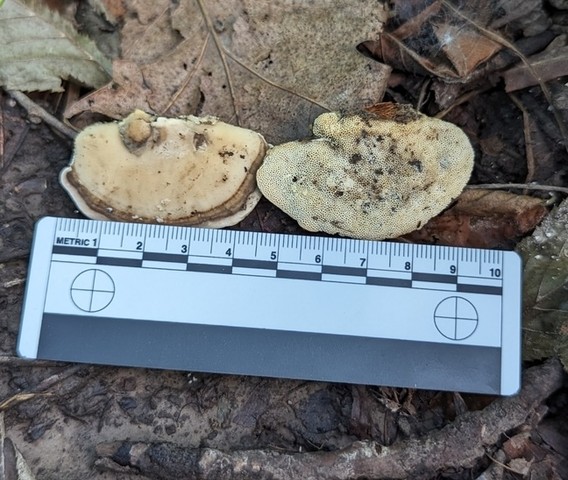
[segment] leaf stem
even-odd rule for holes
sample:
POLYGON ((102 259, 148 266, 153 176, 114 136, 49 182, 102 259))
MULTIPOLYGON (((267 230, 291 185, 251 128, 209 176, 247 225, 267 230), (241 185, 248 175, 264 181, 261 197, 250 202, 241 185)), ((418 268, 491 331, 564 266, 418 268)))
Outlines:
POLYGON ((202 0, 196 0, 204 18, 208 29, 213 39, 223 65, 223 68, 226 76, 229 89, 234 109, 237 125, 240 125, 240 119, 236 101, 236 97, 232 80, 230 71, 225 56, 225 51, 215 31, 211 20, 205 8, 204 8, 202 0))

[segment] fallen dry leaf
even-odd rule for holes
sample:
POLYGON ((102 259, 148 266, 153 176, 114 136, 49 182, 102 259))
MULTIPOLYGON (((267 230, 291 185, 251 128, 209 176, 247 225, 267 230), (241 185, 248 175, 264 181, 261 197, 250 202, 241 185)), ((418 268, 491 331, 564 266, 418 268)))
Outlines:
POLYGON ((514 242, 532 230, 547 215, 547 210, 542 200, 536 198, 499 191, 474 189, 464 191, 458 198, 453 206, 437 217, 429 221, 423 228, 403 237, 414 242, 438 243, 450 245, 483 248, 503 248, 513 246, 514 242))
POLYGON ((42 2, 35 0, 7 0, 0 10, 0 86, 13 90, 30 91, 63 91, 61 79, 73 80, 90 87, 98 87, 110 80, 111 62, 100 52, 92 41, 78 33, 72 24, 60 16, 57 11, 51 10, 42 2))
POLYGON ((206 2, 202 0, 160 1, 141 0, 130 4, 122 32, 122 58, 115 62, 113 82, 70 106, 65 115, 69 118, 86 111, 101 113, 112 118, 123 118, 136 108, 162 115, 173 116, 181 114, 215 115, 226 121, 259 131, 271 142, 279 142, 305 135, 312 120, 326 109, 352 109, 381 100, 390 69, 358 53, 356 47, 360 42, 376 38, 382 27, 386 13, 372 1, 357 2, 353 0, 336 4, 321 0, 306 5, 292 1, 262 2, 250 0, 232 0, 228 2, 206 2))
POLYGON ((524 306, 523 325, 524 346, 523 355, 525 360, 533 360, 558 355, 568 372, 568 200, 565 201, 547 217, 541 226, 536 229, 532 236, 522 241, 517 250, 522 256, 525 264, 524 273, 523 308, 524 306))
MULTIPOLYGON (((489 59, 502 48, 502 45, 486 36, 473 24, 458 16, 441 0, 399 0, 394 2, 393 14, 386 25, 385 31, 377 42, 367 42, 366 47, 380 60, 400 70, 433 75, 445 80, 465 82, 478 66, 489 59)), ((491 9, 487 0, 478 0, 465 3, 460 7, 464 15, 485 28, 491 20, 491 9)))

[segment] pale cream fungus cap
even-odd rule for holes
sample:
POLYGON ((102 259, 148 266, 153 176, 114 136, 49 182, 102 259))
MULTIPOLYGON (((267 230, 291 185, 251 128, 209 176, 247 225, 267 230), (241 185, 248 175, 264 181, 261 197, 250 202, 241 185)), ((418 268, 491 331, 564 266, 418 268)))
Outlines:
POLYGON ((449 205, 460 193, 469 180, 473 165, 474 153, 468 138, 460 128, 452 124, 420 114, 408 106, 387 103, 378 105, 370 112, 345 115, 330 113, 321 114, 313 124, 314 139, 290 142, 270 148, 257 174, 258 186, 266 198, 296 220, 303 229, 357 238, 378 240, 400 236, 419 228, 449 205))
POLYGON ((268 147, 263 137, 256 132, 224 123, 213 117, 196 118, 192 116, 176 118, 154 117, 138 109, 121 122, 95 124, 87 128, 76 137, 74 155, 70 165, 61 172, 60 180, 80 211, 90 218, 214 227, 218 228, 236 224, 252 211, 262 196, 256 185, 255 175, 268 147))

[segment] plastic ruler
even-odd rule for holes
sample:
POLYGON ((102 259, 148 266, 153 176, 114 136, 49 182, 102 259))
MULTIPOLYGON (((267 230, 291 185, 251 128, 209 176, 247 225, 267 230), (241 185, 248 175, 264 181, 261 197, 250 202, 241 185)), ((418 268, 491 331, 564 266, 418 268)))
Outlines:
POLYGON ((336 238, 109 222, 48 217, 39 221, 35 231, 17 349, 21 357, 104 364, 317 380, 510 395, 520 388, 521 261, 515 252, 336 238))

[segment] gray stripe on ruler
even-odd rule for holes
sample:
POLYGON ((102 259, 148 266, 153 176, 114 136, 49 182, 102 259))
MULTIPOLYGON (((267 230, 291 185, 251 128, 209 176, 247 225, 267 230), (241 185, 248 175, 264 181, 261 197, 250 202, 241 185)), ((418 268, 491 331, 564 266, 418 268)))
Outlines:
POLYGON ((457 284, 457 292, 470 293, 477 293, 497 295, 502 295, 502 287, 488 286, 479 285, 457 284))
POLYGON ((347 275, 356 276, 366 276, 366 269, 353 267, 329 266, 322 266, 322 273, 329 274, 347 275))
POLYGON ((156 368, 316 380, 498 394, 500 386, 500 360, 501 352, 499 348, 372 338, 249 328, 206 325, 46 313, 43 318, 39 343, 38 358, 45 359, 156 368))
POLYGON ((276 270, 277 266, 277 262, 273 261, 250 260, 246 259, 239 259, 235 258, 232 262, 233 267, 255 268, 262 269, 276 270))
POLYGON ((277 270, 276 277, 279 278, 297 279, 308 280, 321 280, 322 276, 319 272, 300 271, 290 270, 277 270))
POLYGON ((77 247, 69 247, 57 245, 54 245, 52 251, 53 254, 61 254, 74 255, 87 256, 91 256, 95 257, 97 254, 97 248, 77 247))
POLYGON ((163 253, 149 252, 144 252, 143 256, 143 260, 164 262, 183 263, 187 262, 188 255, 178 254, 163 253))
POLYGON ((97 264, 100 265, 123 266, 130 267, 138 267, 142 266, 142 259, 129 258, 109 257, 97 257, 97 264))
POLYGON ((455 275, 431 274, 425 273, 412 273, 412 281, 418 281, 440 283, 444 283, 457 284, 457 276, 455 275))
POLYGON ((409 279, 383 278, 377 277, 367 277, 366 282, 367 285, 389 286, 400 287, 412 287, 412 281, 409 279))
POLYGON ((186 270, 189 271, 199 272, 214 273, 224 273, 228 274, 232 273, 232 266, 228 265, 203 264, 193 263, 188 263, 186 270))

